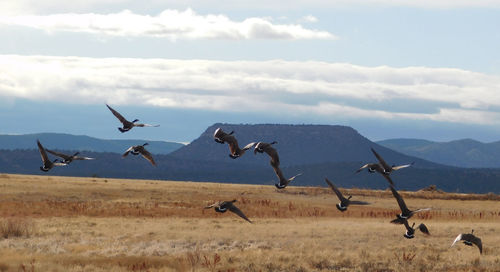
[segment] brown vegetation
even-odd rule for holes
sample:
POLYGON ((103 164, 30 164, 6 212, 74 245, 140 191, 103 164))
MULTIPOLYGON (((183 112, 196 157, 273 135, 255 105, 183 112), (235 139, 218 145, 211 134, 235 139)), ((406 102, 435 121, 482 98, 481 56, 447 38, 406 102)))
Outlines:
POLYGON ((377 191, 354 189, 341 191, 372 203, 368 206, 353 206, 342 214, 334 206, 338 201, 329 188, 292 187, 279 191, 272 186, 262 186, 141 180, 128 180, 11 175, 1 175, 0 180, 2 195, 0 202, 0 215, 4 218, 2 223, 13 222, 10 234, 0 239, 0 271, 471 271, 496 271, 500 265, 500 213, 498 195, 484 195, 445 194, 433 191, 419 192, 401 192, 410 208, 432 207, 431 211, 417 215, 409 221, 425 222, 431 233, 430 237, 417 234, 413 240, 403 239, 404 227, 388 223, 399 211, 390 191, 377 191), (221 214, 202 208, 214 200, 238 199, 237 205, 255 224, 251 224, 230 213, 221 214), (483 240, 485 250, 480 257, 478 250, 460 244, 450 249, 449 246, 459 232, 468 232, 472 227, 483 240))

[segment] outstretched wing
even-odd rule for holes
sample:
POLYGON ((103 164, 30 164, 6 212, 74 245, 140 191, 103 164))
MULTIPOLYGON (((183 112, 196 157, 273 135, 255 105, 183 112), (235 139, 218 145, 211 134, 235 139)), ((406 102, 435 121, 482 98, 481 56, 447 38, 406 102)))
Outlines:
POLYGON ((234 204, 230 203, 227 205, 229 210, 249 222, 252 223, 252 221, 248 219, 246 215, 238 208, 234 205, 234 204))
POLYGON ((325 177, 325 182, 327 183, 337 196, 338 198, 341 202, 346 200, 346 199, 342 194, 336 187, 333 183, 332 183, 326 178, 325 177))
POLYGON ((394 186, 394 184, 392 180, 389 175, 383 174, 381 175, 389 182, 390 186, 394 186))
POLYGON ((391 168, 379 154, 372 148, 371 149, 371 150, 376 157, 380 163, 384 168, 385 169, 391 169, 391 168))
POLYGON ((217 202, 216 202, 210 205, 204 207, 204 209, 208 209, 213 208, 217 206, 221 206, 220 205, 221 202, 219 201, 217 202))
POLYGON ((39 140, 37 140, 37 144, 42 160, 44 164, 49 161, 48 157, 43 146, 42 145, 39 140))
POLYGON ((356 172, 357 173, 368 167, 369 167, 370 164, 368 164, 370 163, 366 164, 359 168, 356 172))
POLYGON ((428 229, 425 224, 421 223, 418 227, 421 232, 427 235, 430 235, 430 233, 428 229))
POLYGON ((69 156, 65 154, 57 152, 50 150, 46 149, 44 149, 48 152, 54 155, 62 158, 66 160, 70 159, 71 156, 69 156))
POLYGON ((107 104, 106 105, 108 108, 113 114, 121 123, 125 123, 128 122, 122 115, 112 108, 107 104))
POLYGON ((392 170, 397 170, 408 167, 412 166, 414 163, 413 161, 412 163, 398 166, 394 166, 393 165, 392 170))
POLYGON ((77 160, 94 160, 95 158, 90 157, 86 157, 76 156, 72 159, 77 160))
POLYGON ((139 151, 143 157, 149 161, 153 166, 156 166, 156 164, 151 153, 144 148, 140 148, 142 149, 139 149, 139 151))
POLYGON ((479 249, 481 255, 482 253, 482 243, 481 239, 475 236, 473 236, 473 238, 469 241, 471 242, 477 246, 479 249))
POLYGON ((134 146, 132 146, 128 148, 122 155, 122 157, 124 157, 128 156, 129 153, 134 150, 134 146))
POLYGON ((257 142, 252 142, 248 144, 243 148, 243 150, 247 150, 253 147, 256 143, 257 142))
POLYGON ((370 205, 371 203, 363 201, 351 200, 349 201, 350 205, 370 205))
POLYGON ((395 197, 400 208, 402 213, 406 214, 410 213, 410 212, 405 203, 403 199, 400 195, 395 189, 392 185, 390 186, 389 186, 392 192, 394 197, 395 197))
POLYGON ((143 124, 134 124, 134 126, 139 127, 159 127, 160 125, 143 124))
POLYGON ((459 234, 455 239, 451 245, 450 247, 453 247, 456 243, 457 242, 461 240, 462 238, 462 234, 459 234))
POLYGON ((303 173, 300 173, 296 174, 297 175, 291 177, 291 178, 288 179, 288 182, 291 182, 292 181, 299 176, 303 175, 301 174, 303 173))

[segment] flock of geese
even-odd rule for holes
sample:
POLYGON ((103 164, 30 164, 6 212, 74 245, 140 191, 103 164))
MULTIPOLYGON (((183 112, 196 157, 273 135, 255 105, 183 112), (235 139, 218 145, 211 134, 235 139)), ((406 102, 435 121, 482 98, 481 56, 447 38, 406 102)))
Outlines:
MULTIPOLYGON (((228 144, 230 153, 229 157, 236 159, 242 156, 249 149, 254 148, 254 154, 261 153, 266 153, 270 158, 270 164, 279 180, 275 185, 278 190, 286 188, 293 180, 303 173, 299 173, 287 179, 281 170, 279 156, 277 150, 272 146, 278 143, 274 141, 270 143, 262 142, 250 142, 242 148, 239 147, 238 142, 234 135, 234 130, 228 133, 224 132, 221 128, 217 128, 213 135, 215 142, 222 144, 228 144)), ((365 164, 358 169, 356 173, 360 172, 365 168, 371 173, 379 173, 387 180, 390 189, 401 211, 390 223, 404 225, 406 231, 403 236, 408 239, 415 238, 415 222, 410 226, 408 220, 418 212, 431 210, 428 208, 414 210, 410 210, 402 197, 395 188, 392 180, 390 174, 395 171, 412 166, 413 163, 397 166, 387 164, 383 158, 372 148, 371 150, 379 162, 365 164)), ((37 142, 38 147, 42 160, 43 165, 39 168, 43 171, 46 172, 56 166, 65 166, 76 160, 93 160, 94 158, 78 156, 79 152, 70 155, 45 149, 38 139, 37 142), (50 160, 47 154, 47 152, 62 159, 50 160)), ((351 200, 352 196, 345 197, 331 181, 325 178, 325 181, 335 194, 340 201, 335 207, 342 212, 346 211, 350 205, 368 205, 371 203, 355 200, 351 200)), ((228 210, 239 216, 250 223, 253 222, 234 204, 236 200, 229 201, 219 201, 205 207, 205 209, 209 209, 213 208, 217 213, 224 213, 228 210)), ((139 120, 128 121, 118 112, 106 104, 107 107, 118 120, 122 123, 122 127, 117 128, 120 132, 124 133, 135 127, 157 127, 160 125, 154 125, 137 123, 139 120)), ((126 158, 129 154, 136 155, 140 155, 150 162, 153 166, 157 166, 152 155, 145 147, 148 143, 129 147, 121 156, 126 158)), ((482 255, 482 244, 481 239, 474 235, 472 229, 471 233, 465 233, 459 234, 450 246, 454 246, 459 241, 463 241, 464 244, 470 246, 476 245, 482 255)), ((426 235, 431 235, 425 224, 421 223, 416 227, 426 235)))

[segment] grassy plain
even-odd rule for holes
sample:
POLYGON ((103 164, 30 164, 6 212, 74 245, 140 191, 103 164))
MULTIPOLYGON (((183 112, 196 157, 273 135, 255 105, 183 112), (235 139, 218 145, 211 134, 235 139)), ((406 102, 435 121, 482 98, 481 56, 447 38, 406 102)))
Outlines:
POLYGON ((343 190, 355 199, 371 202, 370 206, 351 206, 347 212, 341 213, 334 206, 338 201, 329 188, 303 187, 291 187, 278 191, 272 186, 265 186, 145 180, 129 180, 0 174, 0 271, 500 271, 500 197, 496 195, 470 195, 433 192, 401 192, 410 208, 432 207, 431 211, 414 216, 409 222, 424 222, 432 234, 428 237, 417 231, 414 239, 408 240, 403 237, 405 227, 388 223, 398 212, 397 204, 390 192, 357 189, 343 190), (237 199, 236 205, 255 223, 251 224, 231 213, 219 214, 212 210, 203 210, 204 206, 214 201, 237 199), (450 249, 451 242, 460 232, 470 232, 471 228, 483 240, 484 250, 481 256, 478 249, 459 244, 450 249))

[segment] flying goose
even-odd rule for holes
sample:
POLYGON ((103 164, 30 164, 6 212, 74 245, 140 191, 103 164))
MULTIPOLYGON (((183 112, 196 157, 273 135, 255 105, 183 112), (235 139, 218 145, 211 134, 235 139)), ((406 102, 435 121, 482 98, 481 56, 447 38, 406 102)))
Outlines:
MULTIPOLYGON (((415 222, 413 223, 411 227, 410 227, 407 219, 402 219, 403 223, 406 228, 406 232, 404 235, 405 238, 410 239, 414 238, 415 228, 414 229, 415 223, 415 222)), ((425 224, 422 223, 418 225, 418 229, 423 233, 427 235, 430 235, 429 231, 425 224)))
POLYGON ((44 166, 40 166, 40 170, 47 172, 55 166, 64 166, 68 164, 59 162, 58 161, 60 160, 56 159, 54 161, 50 161, 47 155, 46 151, 38 139, 37 142, 37 143, 40 154, 42 159, 43 165, 44 166))
POLYGON ((229 156, 234 159, 235 159, 243 155, 245 152, 247 150, 254 146, 254 142, 248 144, 242 149, 241 150, 236 139, 233 135, 234 131, 232 131, 229 133, 225 133, 221 128, 217 128, 214 133, 214 140, 217 142, 222 144, 227 143, 229 146, 230 152, 229 156))
POLYGON ((377 172, 383 175, 391 185, 395 185, 390 177, 391 172, 394 171, 404 168, 408 167, 414 164, 414 162, 413 162, 409 164, 397 166, 393 165, 394 166, 389 166, 381 156, 372 148, 371 149, 371 150, 376 157, 378 159, 379 163, 369 163, 364 165, 355 172, 358 173, 364 169, 367 168, 370 173, 374 173, 377 172))
POLYGON ((427 208, 415 210, 414 211, 410 210, 409 210, 400 194, 399 194, 391 184, 390 188, 394 197, 395 197, 397 201, 401 211, 401 214, 398 214, 396 219, 392 220, 391 223, 398 224, 404 224, 404 221, 408 219, 418 212, 430 210, 432 208, 427 208))
POLYGON ((156 166, 156 164, 153 158, 151 153, 145 149, 145 146, 149 144, 147 143, 142 144, 144 145, 138 145, 129 147, 122 156, 122 157, 126 157, 130 152, 133 155, 139 155, 139 154, 146 159, 153 165, 156 166))
POLYGON ((121 129, 119 126, 118 130, 123 133, 128 131, 134 127, 159 127, 159 125, 142 124, 138 123, 140 124, 135 123, 139 121, 140 120, 136 119, 131 122, 124 118, 122 115, 112 108, 107 104, 106 105, 108 108, 113 114, 123 125, 123 126, 121 129))
POLYGON ((233 203, 237 201, 236 198, 235 200, 229 201, 220 201, 205 207, 205 209, 207 209, 214 208, 216 212, 223 213, 224 213, 228 210, 236 214, 247 221, 251 223, 252 223, 240 209, 236 207, 233 203))
POLYGON ((478 248, 480 252, 481 255, 482 253, 482 243, 481 239, 473 234, 474 230, 472 229, 471 233, 463 233, 458 235, 453 242, 451 246, 452 248, 458 241, 462 240, 465 245, 471 246, 476 245, 478 248))
POLYGON ((362 201, 356 201, 350 200, 352 196, 348 196, 348 198, 345 198, 342 194, 336 187, 333 183, 332 183, 326 178, 325 177, 325 181, 331 188, 334 191, 338 198, 341 202, 337 204, 336 205, 337 209, 341 211, 342 212, 346 211, 349 205, 366 205, 370 204, 370 203, 362 201))
POLYGON ((263 153, 267 153, 270 157, 270 163, 274 170, 280 182, 274 185, 279 189, 283 189, 284 188, 292 181, 297 177, 303 174, 301 173, 300 173, 288 179, 285 178, 280 168, 279 167, 280 163, 278 154, 276 150, 272 146, 272 145, 277 143, 276 141, 270 142, 272 143, 259 142, 255 145, 254 150, 254 154, 258 153, 256 152, 263 153))
POLYGON ((74 160, 94 160, 94 158, 78 156, 79 152, 74 153, 73 155, 69 155, 61 153, 46 149, 46 151, 56 156, 63 158, 62 164, 63 163, 69 164, 74 160))

